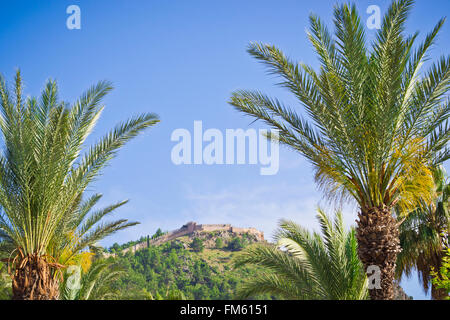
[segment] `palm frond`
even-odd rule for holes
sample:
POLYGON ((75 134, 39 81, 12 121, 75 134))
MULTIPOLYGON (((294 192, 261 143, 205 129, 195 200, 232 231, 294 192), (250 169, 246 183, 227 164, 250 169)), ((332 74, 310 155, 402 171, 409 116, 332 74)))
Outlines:
POLYGON ((324 300, 366 299, 368 294, 366 276, 362 265, 357 256, 355 233, 345 231, 342 214, 338 212, 333 223, 323 211, 319 210, 318 218, 322 228, 322 235, 310 232, 291 221, 282 220, 275 236, 277 242, 276 246, 268 244, 257 244, 247 248, 235 258, 234 263, 235 267, 250 264, 257 266, 261 269, 260 273, 241 286, 238 291, 238 298, 249 298, 262 293, 269 293, 282 298, 307 300, 311 299, 324 300))

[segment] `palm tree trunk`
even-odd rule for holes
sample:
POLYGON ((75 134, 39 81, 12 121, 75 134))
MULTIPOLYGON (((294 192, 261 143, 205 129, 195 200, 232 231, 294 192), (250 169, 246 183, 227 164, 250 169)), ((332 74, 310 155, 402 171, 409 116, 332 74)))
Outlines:
MULTIPOLYGON (((434 300, 445 300, 448 296, 447 290, 437 288, 435 284, 431 282, 431 278, 430 274, 431 270, 430 266, 427 274, 427 278, 429 278, 431 283, 431 298, 434 300)), ((442 266, 442 263, 445 253, 444 249, 441 246, 441 250, 435 255, 434 263, 432 264, 434 270, 439 271, 442 266)), ((440 244, 445 243, 445 240, 441 239, 440 244)))
POLYGON ((445 289, 441 289, 437 288, 436 287, 433 283, 431 289, 431 296, 433 300, 445 300, 448 296, 448 294, 446 290, 445 289))
POLYGON ((428 268, 427 277, 431 283, 431 298, 434 300, 445 300, 448 296, 447 290, 437 288, 435 284, 431 282, 431 277, 430 273, 433 267, 434 271, 439 271, 442 266, 443 259, 445 255, 445 251, 444 248, 446 247, 447 239, 442 235, 445 234, 446 226, 444 227, 438 227, 434 229, 441 230, 440 235, 439 242, 441 246, 438 252, 433 255, 433 261, 428 268))
POLYGON ((54 275, 54 271, 50 264, 42 257, 35 255, 25 257, 21 260, 17 262, 12 282, 13 300, 58 300, 59 296, 59 281, 54 275))
POLYGON ((358 255, 364 266, 367 271, 371 270, 368 275, 369 277, 369 285, 375 285, 375 287, 369 288, 369 293, 372 300, 394 300, 394 281, 397 255, 401 251, 397 221, 391 214, 391 208, 383 206, 381 207, 376 207, 361 211, 358 216, 357 227, 358 251, 358 255), (377 266, 381 272, 379 283, 371 277, 371 272, 376 272, 377 266), (381 286, 377 288, 376 284, 381 286))

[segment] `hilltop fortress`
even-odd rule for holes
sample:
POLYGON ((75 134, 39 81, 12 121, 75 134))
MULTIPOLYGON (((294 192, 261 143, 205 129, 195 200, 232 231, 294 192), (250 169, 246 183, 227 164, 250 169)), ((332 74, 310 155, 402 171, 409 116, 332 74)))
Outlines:
POLYGON ((239 228, 232 226, 229 224, 198 224, 195 222, 189 222, 180 228, 176 230, 167 233, 157 238, 146 241, 141 242, 123 250, 122 253, 125 253, 131 250, 133 253, 140 249, 147 248, 148 244, 153 245, 160 245, 164 243, 175 239, 183 236, 192 235, 196 233, 204 233, 218 231, 222 231, 231 233, 235 235, 239 235, 248 234, 252 235, 259 241, 264 242, 264 233, 254 228, 239 228))

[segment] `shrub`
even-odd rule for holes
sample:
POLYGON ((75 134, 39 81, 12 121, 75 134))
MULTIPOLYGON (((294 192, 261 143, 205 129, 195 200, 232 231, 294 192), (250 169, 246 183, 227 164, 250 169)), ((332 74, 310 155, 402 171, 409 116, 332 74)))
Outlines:
POLYGON ((221 249, 223 246, 223 242, 222 238, 218 237, 220 238, 217 238, 215 242, 215 246, 217 249, 221 249))
POLYGON ((201 238, 195 237, 197 238, 194 238, 191 244, 191 248, 192 248, 194 252, 199 252, 203 251, 204 247, 203 240, 199 239, 201 238))
POLYGON ((243 240, 239 237, 235 237, 229 242, 228 246, 228 250, 229 249, 233 251, 238 251, 244 248, 245 245, 243 240))

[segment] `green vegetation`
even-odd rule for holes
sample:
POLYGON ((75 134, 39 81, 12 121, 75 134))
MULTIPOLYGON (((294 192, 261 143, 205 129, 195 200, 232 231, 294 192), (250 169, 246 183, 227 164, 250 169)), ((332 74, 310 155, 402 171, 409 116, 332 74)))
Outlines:
POLYGON ((239 237, 235 237, 229 242, 228 249, 229 249, 233 251, 238 251, 244 248, 245 246, 245 240, 239 237))
POLYGON ((114 253, 118 253, 125 249, 129 248, 139 243, 146 242, 148 246, 150 242, 150 241, 158 238, 166 234, 167 234, 167 232, 163 232, 159 227, 156 232, 151 237, 149 236, 143 236, 138 240, 130 241, 120 245, 118 243, 114 243, 112 246, 107 249, 104 249, 105 252, 114 253))
POLYGON ((433 270, 432 269, 431 274, 433 278, 432 280, 433 284, 436 288, 441 290, 447 293, 440 298, 443 299, 450 300, 450 249, 446 249, 446 255, 444 256, 442 260, 442 264, 439 270, 433 270))
POLYGON ((215 242, 215 245, 216 249, 220 249, 223 248, 224 244, 223 245, 223 240, 219 237, 218 237, 215 242))
POLYGON ((161 296, 158 292, 154 298, 150 293, 148 294, 149 300, 187 300, 186 295, 185 297, 184 293, 179 290, 173 289, 169 289, 171 290, 168 290, 165 296, 161 296))
POLYGON ((204 248, 203 240, 197 237, 195 237, 192 242, 191 245, 192 250, 195 252, 202 252, 204 248))
POLYGON ((86 197, 85 191, 122 146, 145 129, 156 124, 159 120, 155 114, 142 114, 119 125, 84 152, 84 143, 94 128, 104 108, 100 103, 102 99, 112 88, 109 82, 100 82, 88 90, 72 105, 58 99, 58 88, 56 82, 49 81, 39 98, 23 98, 21 74, 17 72, 14 85, 14 91, 10 92, 4 80, 0 78, 0 128, 4 149, 0 157, 0 255, 12 263, 12 290, 14 299, 59 299, 59 276, 62 268, 69 265, 86 263, 91 253, 82 250, 95 247, 98 241, 115 232, 137 224, 123 219, 101 224, 102 219, 128 201, 122 201, 101 209, 91 210, 99 201, 102 195, 94 194, 86 197))
MULTIPOLYGON (((256 267, 245 267, 239 270, 233 270, 231 261, 236 253, 226 249, 205 248, 201 251, 190 249, 192 243, 197 240, 184 237, 163 244, 138 251, 134 254, 130 253, 109 259, 125 270, 125 274, 111 286, 111 291, 123 293, 118 299, 166 299, 170 297, 174 299, 179 295, 187 299, 233 299, 237 288, 244 280, 249 279, 258 271, 256 267)), ((271 299, 271 295, 263 294, 257 298, 271 299)))
POLYGON ((443 167, 441 166, 432 171, 435 182, 435 202, 431 205, 423 204, 422 207, 414 211, 407 216, 400 227, 400 238, 402 250, 397 259, 397 278, 401 278, 404 273, 408 276, 416 269, 419 279, 421 279, 424 290, 427 292, 431 283, 431 295, 433 299, 440 300, 447 296, 447 291, 437 288, 435 284, 431 281, 431 270, 437 270, 441 267, 445 253, 445 248, 449 247, 448 238, 448 230, 450 230, 449 198, 450 192, 450 187, 447 176, 443 167))
POLYGON ((85 271, 75 268, 70 272, 65 272, 64 280, 60 286, 61 300, 95 300, 116 299, 120 296, 119 292, 111 289, 112 284, 119 279, 119 277, 125 274, 124 270, 117 267, 113 261, 101 259, 96 259, 89 268, 89 269, 85 271), (82 273, 79 276, 78 272, 82 273))
POLYGON ((131 241, 125 243, 120 245, 118 243, 114 243, 107 251, 111 253, 118 253, 124 249, 131 247, 139 243, 146 241, 146 237, 141 237, 139 240, 131 241))
POLYGON ((159 227, 156 232, 151 238, 151 239, 155 239, 164 235, 168 233, 167 232, 163 232, 159 227))
POLYGON ((421 44, 416 45, 417 35, 405 35, 405 23, 413 5, 413 0, 394 0, 385 15, 381 28, 372 42, 367 41, 364 25, 354 5, 340 4, 335 6, 334 15, 335 32, 333 36, 319 17, 311 15, 308 37, 317 54, 320 64, 318 69, 286 57, 275 45, 252 43, 247 50, 251 55, 268 67, 269 72, 280 77, 280 85, 290 91, 310 117, 304 118, 292 108, 258 91, 237 91, 231 96, 230 104, 236 109, 279 130, 278 141, 303 155, 313 165, 316 180, 327 196, 336 199, 353 199, 358 203, 360 210, 357 228, 358 254, 366 269, 373 264, 381 268, 381 289, 369 290, 372 300, 393 299, 396 261, 400 248, 398 222, 394 214, 394 208, 403 218, 423 203, 431 205, 434 193, 431 168, 447 160, 450 156, 448 147, 450 104, 448 98, 450 79, 450 57, 446 56, 431 65, 428 72, 420 69, 428 58, 427 54, 443 25, 445 19, 440 20, 421 44))
POLYGON ((3 263, 0 262, 0 300, 9 300, 12 298, 11 281, 11 280, 3 263))
POLYGON ((368 297, 368 283, 364 269, 357 255, 357 244, 354 229, 347 233, 344 227, 342 215, 339 211, 333 222, 319 209, 318 219, 322 230, 322 235, 310 232, 295 223, 288 221, 282 221, 276 235, 277 245, 263 244, 256 244, 248 248, 236 257, 235 263, 236 267, 251 265, 257 266, 260 271, 242 285, 239 289, 239 298, 247 298, 260 294, 268 293, 288 299, 313 300, 362 300, 368 297))

